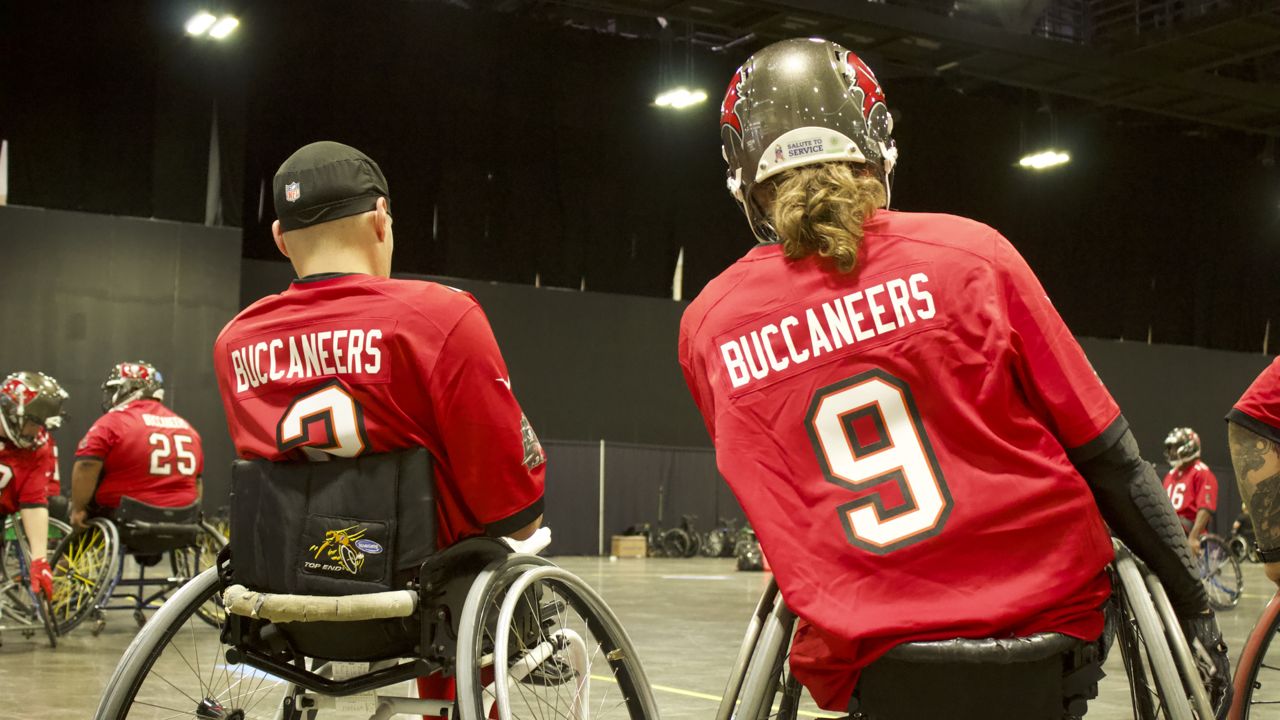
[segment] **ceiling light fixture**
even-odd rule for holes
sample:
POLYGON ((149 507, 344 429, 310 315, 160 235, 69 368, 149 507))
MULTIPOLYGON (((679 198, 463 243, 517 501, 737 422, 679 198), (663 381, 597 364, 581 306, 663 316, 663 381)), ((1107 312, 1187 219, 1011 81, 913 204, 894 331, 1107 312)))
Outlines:
POLYGON ((1069 154, 1061 151, 1049 149, 1037 153, 1026 155, 1019 160, 1019 166, 1025 169, 1038 170, 1043 170, 1063 165, 1070 162, 1071 158, 1069 154))
POLYGON ((695 90, 691 91, 683 87, 660 93, 655 99, 654 104, 659 107, 677 109, 684 109, 705 102, 707 98, 706 92, 702 90, 695 90))

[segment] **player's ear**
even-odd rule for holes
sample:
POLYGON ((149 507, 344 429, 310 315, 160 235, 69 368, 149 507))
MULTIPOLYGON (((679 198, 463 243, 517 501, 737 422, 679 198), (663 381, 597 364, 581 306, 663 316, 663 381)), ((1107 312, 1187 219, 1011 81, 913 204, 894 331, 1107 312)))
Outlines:
POLYGON ((272 235, 279 252, 287 258, 289 257, 289 253, 283 237, 283 232, 279 220, 275 220, 272 225, 272 235))
POLYGON ((381 242, 385 242, 390 228, 391 217, 389 211, 389 205, 386 197, 378 197, 375 202, 374 217, 374 226, 375 232, 381 242))

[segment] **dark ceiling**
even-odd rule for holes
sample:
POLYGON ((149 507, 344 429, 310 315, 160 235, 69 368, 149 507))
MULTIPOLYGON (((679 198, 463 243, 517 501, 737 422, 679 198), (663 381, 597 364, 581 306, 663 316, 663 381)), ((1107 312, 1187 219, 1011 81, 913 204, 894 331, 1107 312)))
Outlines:
POLYGON ((588 28, 626 35, 671 35, 717 49, 799 35, 824 36, 869 56, 892 72, 940 76, 964 83, 988 83, 1074 98, 1098 106, 1128 109, 1269 136, 1280 134, 1280 0, 646 0, 451 0, 451 4, 501 12, 536 12, 588 28))

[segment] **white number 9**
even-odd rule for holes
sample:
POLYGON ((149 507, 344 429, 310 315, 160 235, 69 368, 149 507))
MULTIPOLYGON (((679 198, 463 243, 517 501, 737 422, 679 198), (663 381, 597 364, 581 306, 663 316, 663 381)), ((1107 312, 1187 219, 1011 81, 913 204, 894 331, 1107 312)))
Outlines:
POLYGON ((952 507, 952 499, 916 408, 910 389, 903 381, 877 368, 819 390, 811 404, 805 423, 826 479, 839 486, 866 494, 837 508, 849 542, 854 546, 883 555, 940 533, 952 507), (879 489, 888 484, 898 485, 904 504, 889 510, 879 489))

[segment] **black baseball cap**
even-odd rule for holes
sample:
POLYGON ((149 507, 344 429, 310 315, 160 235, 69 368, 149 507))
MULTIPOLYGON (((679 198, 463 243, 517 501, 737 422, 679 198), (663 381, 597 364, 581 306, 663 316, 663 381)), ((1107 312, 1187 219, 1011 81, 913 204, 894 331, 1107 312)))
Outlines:
POLYGON ((294 152, 278 169, 273 180, 274 206, 283 231, 296 230, 373 210, 378 197, 389 197, 387 182, 377 163, 359 150, 338 142, 322 141, 309 144, 294 152))

